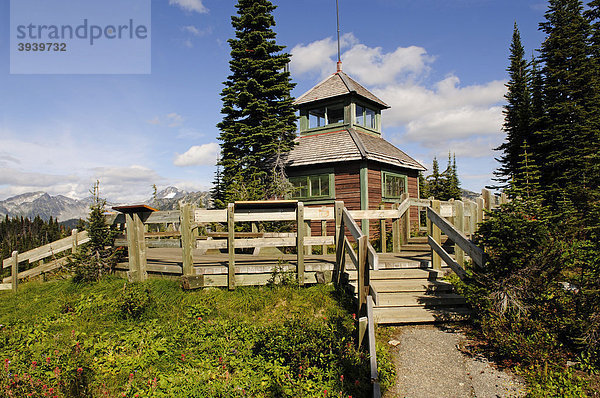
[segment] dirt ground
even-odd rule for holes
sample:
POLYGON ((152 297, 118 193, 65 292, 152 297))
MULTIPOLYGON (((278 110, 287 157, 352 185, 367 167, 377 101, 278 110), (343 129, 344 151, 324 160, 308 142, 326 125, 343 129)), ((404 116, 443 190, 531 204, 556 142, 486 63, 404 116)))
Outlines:
POLYGON ((484 358, 473 358, 460 351, 467 339, 459 330, 451 327, 428 325, 416 325, 392 328, 388 344, 395 361, 397 373, 396 385, 385 394, 384 398, 406 397, 413 398, 451 398, 474 397, 484 398, 493 397, 524 397, 526 385, 511 373, 499 370, 484 358))

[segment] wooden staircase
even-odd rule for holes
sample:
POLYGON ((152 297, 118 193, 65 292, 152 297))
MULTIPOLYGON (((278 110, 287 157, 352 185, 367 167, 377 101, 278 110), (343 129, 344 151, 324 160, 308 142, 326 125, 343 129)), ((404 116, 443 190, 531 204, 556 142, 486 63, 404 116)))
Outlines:
MULTIPOLYGON (((405 251, 395 256, 399 260, 400 267, 388 262, 391 267, 386 269, 386 262, 380 263, 380 270, 370 270, 370 293, 374 301, 374 317, 377 324, 429 323, 465 320, 469 316, 470 312, 463 297, 455 293, 453 286, 449 283, 441 280, 445 270, 439 271, 424 267, 427 263, 411 260, 401 261, 406 256, 412 259, 428 254, 424 249, 420 238, 414 238, 404 247, 405 251)), ((353 294, 357 292, 357 272, 353 270, 347 270, 343 276, 343 282, 347 282, 348 290, 353 294)))

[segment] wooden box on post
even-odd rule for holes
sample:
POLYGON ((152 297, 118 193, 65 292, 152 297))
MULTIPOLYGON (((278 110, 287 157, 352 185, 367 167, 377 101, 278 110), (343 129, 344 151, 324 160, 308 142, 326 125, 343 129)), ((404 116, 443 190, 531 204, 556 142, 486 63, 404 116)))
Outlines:
POLYGON ((147 267, 144 222, 149 216, 153 212, 158 210, 146 205, 129 205, 127 206, 115 206, 113 209, 125 214, 126 218, 127 237, 129 265, 128 279, 133 282, 141 282, 147 280, 147 267))

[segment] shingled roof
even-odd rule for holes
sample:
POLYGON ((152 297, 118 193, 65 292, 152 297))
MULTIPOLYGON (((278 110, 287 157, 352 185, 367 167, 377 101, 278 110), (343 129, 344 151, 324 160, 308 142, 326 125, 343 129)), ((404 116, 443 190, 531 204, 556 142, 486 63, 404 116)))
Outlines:
POLYGON ((427 170, 424 166, 390 143, 380 137, 359 132, 353 129, 345 129, 340 131, 297 137, 296 141, 297 145, 287 154, 284 160, 287 167, 303 166, 328 163, 358 160, 372 160, 396 166, 419 170, 427 170))
POLYGON ((298 105, 323 99, 331 98, 339 96, 346 95, 350 93, 354 93, 367 99, 377 104, 383 108, 389 108, 389 106, 357 82, 343 72, 339 71, 330 76, 296 99, 295 104, 298 105))

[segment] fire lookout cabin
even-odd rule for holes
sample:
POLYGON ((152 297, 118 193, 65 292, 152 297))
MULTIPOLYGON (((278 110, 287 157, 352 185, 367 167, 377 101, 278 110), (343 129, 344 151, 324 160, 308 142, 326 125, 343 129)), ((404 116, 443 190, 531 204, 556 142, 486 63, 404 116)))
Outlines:
MULTIPOLYGON (((285 160, 287 175, 294 188, 291 198, 303 201, 307 207, 332 205, 335 200, 341 200, 349 210, 368 210, 384 208, 390 209, 393 203, 400 202, 404 192, 414 198, 419 198, 418 173, 426 168, 397 147, 382 138, 381 124, 381 112, 389 106, 338 68, 338 71, 315 86, 296 100, 300 115, 297 145, 290 151, 285 160)), ((364 220, 361 227, 364 233, 372 236, 376 230, 374 224, 370 232, 368 221, 364 220)), ((416 220, 417 214, 415 209, 410 219, 416 220)), ((320 225, 313 225, 314 231, 319 231, 320 225)))

